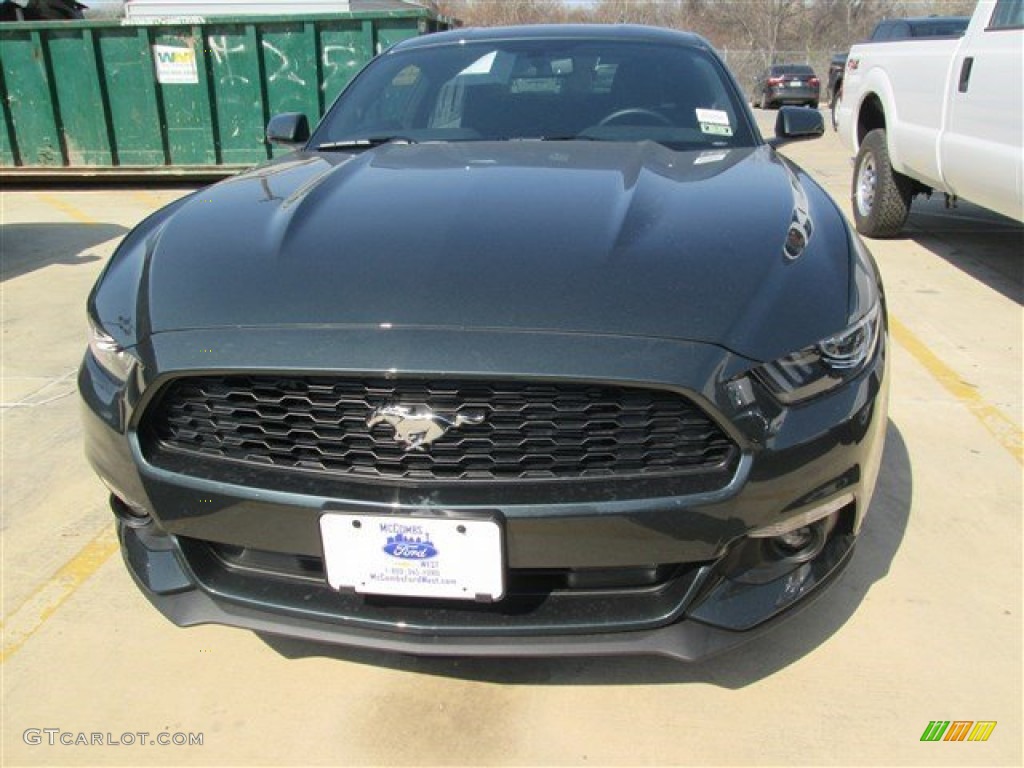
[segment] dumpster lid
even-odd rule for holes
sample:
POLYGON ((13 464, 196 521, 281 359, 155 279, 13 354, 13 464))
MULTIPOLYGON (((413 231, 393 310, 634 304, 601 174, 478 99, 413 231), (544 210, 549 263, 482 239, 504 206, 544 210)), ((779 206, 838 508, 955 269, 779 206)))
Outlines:
POLYGON ((125 14, 127 19, 142 20, 192 16, 206 17, 223 16, 272 16, 301 15, 348 12, 428 10, 421 4, 404 0, 313 0, 204 0, 200 1, 178 0, 131 0, 125 4, 125 14))

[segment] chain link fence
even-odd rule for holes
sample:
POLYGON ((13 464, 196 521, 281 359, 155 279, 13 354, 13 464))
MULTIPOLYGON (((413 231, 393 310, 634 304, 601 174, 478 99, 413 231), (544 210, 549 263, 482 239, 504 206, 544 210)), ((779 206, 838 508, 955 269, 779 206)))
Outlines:
POLYGON ((725 48, 717 50, 737 79, 748 99, 752 96, 757 77, 769 64, 809 64, 821 81, 821 100, 823 104, 827 103, 828 69, 833 52, 828 50, 776 51, 773 56, 766 50, 736 49, 725 48))

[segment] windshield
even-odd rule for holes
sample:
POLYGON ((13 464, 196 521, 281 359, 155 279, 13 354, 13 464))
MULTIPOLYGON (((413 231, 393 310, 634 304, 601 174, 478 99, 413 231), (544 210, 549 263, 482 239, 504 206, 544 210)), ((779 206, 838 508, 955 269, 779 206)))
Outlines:
POLYGON ((910 25, 910 36, 915 37, 958 37, 963 35, 969 22, 968 18, 954 19, 916 22, 910 25))
POLYGON ((676 149, 749 146, 756 142, 746 115, 720 62, 706 51, 690 47, 602 40, 528 39, 430 46, 391 53, 374 60, 343 93, 315 132, 310 146, 325 148, 359 142, 402 141, 545 140, 655 141, 676 149))

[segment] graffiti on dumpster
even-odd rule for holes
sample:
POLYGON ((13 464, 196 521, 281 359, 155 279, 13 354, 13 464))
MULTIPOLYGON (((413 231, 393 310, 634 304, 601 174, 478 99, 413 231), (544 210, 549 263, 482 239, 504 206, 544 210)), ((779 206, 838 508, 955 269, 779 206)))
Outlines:
POLYGON ((219 68, 224 72, 219 79, 220 84, 232 84, 236 83, 246 84, 250 82, 249 78, 233 71, 231 60, 233 54, 244 54, 246 50, 245 42, 239 42, 229 45, 227 35, 210 35, 207 40, 209 50, 219 68))
MULTIPOLYGON (((210 35, 207 39, 208 48, 218 68, 223 72, 218 81, 222 84, 242 83, 246 85, 250 82, 249 78, 233 71, 232 60, 235 54, 245 54, 248 48, 243 40, 230 42, 227 35, 210 35)), ((261 46, 265 52, 264 61, 267 82, 275 82, 281 79, 304 87, 307 83, 296 71, 296 67, 284 52, 268 40, 261 40, 261 46)))

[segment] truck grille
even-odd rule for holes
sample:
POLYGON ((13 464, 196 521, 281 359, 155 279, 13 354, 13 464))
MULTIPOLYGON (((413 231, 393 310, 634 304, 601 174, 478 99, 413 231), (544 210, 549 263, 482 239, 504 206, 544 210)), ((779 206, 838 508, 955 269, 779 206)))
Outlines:
POLYGON ((696 404, 677 393, 639 388, 572 383, 504 381, 349 378, 333 376, 228 375, 181 378, 170 383, 144 417, 142 433, 162 449, 221 460, 354 477, 439 481, 469 480, 500 481, 601 478, 698 473, 724 469, 738 454, 738 448, 696 404), (406 450, 395 439, 395 428, 384 422, 368 428, 367 421, 377 408, 391 404, 422 405, 453 420, 456 413, 475 413, 480 423, 459 423, 422 450, 406 450))

